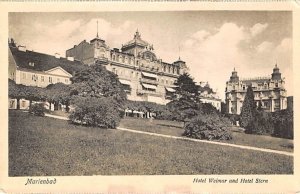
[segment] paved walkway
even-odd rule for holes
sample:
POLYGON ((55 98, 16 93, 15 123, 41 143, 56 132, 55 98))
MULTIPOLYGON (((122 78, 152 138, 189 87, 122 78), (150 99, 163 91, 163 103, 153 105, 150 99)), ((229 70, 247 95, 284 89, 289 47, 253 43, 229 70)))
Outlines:
MULTIPOLYGON (((161 137, 174 139, 185 140, 189 141, 206 143, 218 145, 233 147, 243 149, 257 151, 269 153, 280 154, 280 155, 293 156, 293 153, 289 152, 275 150, 262 148, 247 146, 233 144, 227 143, 219 142, 204 140, 194 139, 185 137, 181 137, 168 135, 154 133, 141 131, 137 130, 127 129, 128 128, 117 127, 118 130, 130 132, 135 133, 143 134, 148 135, 161 137)), ((68 120, 68 118, 60 116, 45 114, 45 116, 58 119, 64 120, 68 120)))
POLYGON ((45 114, 45 116, 58 119, 65 120, 70 120, 66 117, 58 116, 57 115, 45 114))

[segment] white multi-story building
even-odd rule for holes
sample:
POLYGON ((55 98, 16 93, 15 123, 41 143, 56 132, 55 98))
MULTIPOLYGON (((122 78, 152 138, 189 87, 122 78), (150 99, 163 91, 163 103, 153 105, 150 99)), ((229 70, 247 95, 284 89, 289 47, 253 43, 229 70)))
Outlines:
POLYGON ((227 113, 232 114, 240 114, 244 99, 247 91, 247 87, 251 86, 254 92, 254 99, 258 106, 261 102, 262 107, 265 111, 272 112, 279 110, 286 109, 287 107, 287 95, 285 87, 285 80, 281 76, 279 69, 276 64, 270 77, 263 77, 244 79, 239 79, 239 77, 236 70, 233 71, 229 81, 226 82, 226 86, 225 93, 226 101, 227 113))
MULTIPOLYGON (((17 84, 21 84, 27 86, 46 87, 50 84, 61 83, 68 84, 72 84, 70 79, 75 71, 82 69, 84 67, 82 63, 71 58, 62 58, 57 54, 54 56, 36 52, 27 50, 25 46, 17 46, 12 39, 9 44, 8 69, 8 78, 12 80, 17 84)), ((29 103, 26 99, 21 99, 20 106, 21 109, 25 109, 28 108, 29 103)), ((9 104, 9 108, 15 108, 16 104, 16 99, 10 99, 9 104)))
POLYGON ((200 99, 201 103, 206 103, 210 104, 216 108, 217 110, 221 112, 221 100, 217 94, 217 93, 212 90, 207 82, 200 82, 199 89, 200 95, 200 99))
POLYGON ((142 39, 140 34, 137 30, 132 40, 123 45, 120 50, 116 48, 111 49, 106 45, 105 41, 99 38, 98 36, 89 42, 85 41, 85 40, 66 51, 66 57, 72 57, 76 60, 82 61, 86 65, 96 64, 105 66, 106 69, 117 74, 120 81, 123 85, 127 93, 128 100, 141 101, 146 101, 155 102, 161 104, 167 104, 173 91, 174 83, 180 75, 188 70, 185 62, 179 59, 172 63, 167 63, 156 57, 153 46, 142 39))

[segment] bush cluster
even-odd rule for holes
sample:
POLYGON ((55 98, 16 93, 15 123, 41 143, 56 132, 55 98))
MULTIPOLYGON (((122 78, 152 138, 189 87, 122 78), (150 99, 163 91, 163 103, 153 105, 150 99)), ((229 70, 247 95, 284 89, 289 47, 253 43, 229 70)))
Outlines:
POLYGON ((232 139, 232 137, 231 132, 227 128, 231 125, 229 120, 220 116, 216 114, 202 114, 193 118, 189 121, 185 123, 184 130, 185 130, 183 134, 185 136, 198 139, 217 140, 228 140, 232 139))
POLYGON ((273 120, 273 131, 272 135, 276 137, 280 137, 285 138, 292 139, 294 138, 294 134, 293 115, 293 111, 288 109, 287 110, 283 110, 273 113, 272 122, 273 120))
POLYGON ((36 103, 32 104, 29 108, 29 113, 30 113, 36 116, 45 116, 45 112, 46 110, 43 103, 36 103))
POLYGON ((258 135, 267 134, 272 134, 273 132, 273 125, 272 114, 264 111, 256 111, 254 116, 253 120, 249 121, 249 123, 245 128, 245 133, 252 134, 260 134, 258 135))
POLYGON ((245 133, 252 134, 257 134, 270 135, 283 138, 293 139, 293 111, 291 110, 282 110, 271 113, 260 110, 256 112, 253 119, 245 128, 245 133))
POLYGON ((244 100, 240 117, 240 123, 241 127, 245 128, 245 133, 254 134, 266 134, 284 138, 293 138, 293 112, 292 108, 284 110, 277 111, 272 113, 266 112, 262 109, 261 103, 257 106, 254 100, 254 94, 251 86, 249 86, 244 100))
POLYGON ((117 103, 112 100, 108 98, 80 97, 76 97, 78 98, 74 99, 73 104, 75 108, 71 113, 69 117, 70 121, 75 124, 80 124, 90 126, 94 126, 102 128, 116 128, 118 125, 121 119, 121 112, 116 105, 117 103))

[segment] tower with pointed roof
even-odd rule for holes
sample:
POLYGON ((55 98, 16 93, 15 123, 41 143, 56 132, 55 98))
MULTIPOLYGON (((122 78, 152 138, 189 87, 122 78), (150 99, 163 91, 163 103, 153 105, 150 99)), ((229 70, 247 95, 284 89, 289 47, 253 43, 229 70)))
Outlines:
POLYGON ((233 82, 238 82, 239 80, 239 79, 236 69, 235 71, 235 67, 230 78, 230 81, 233 82))
POLYGON ((108 59, 110 54, 110 50, 109 48, 106 44, 105 40, 100 38, 99 35, 98 24, 98 20, 97 22, 97 30, 95 38, 94 38, 88 42, 84 40, 77 45, 74 45, 74 47, 67 50, 66 51, 66 56, 68 57, 72 57, 77 60, 82 61, 83 63, 88 65, 95 64, 95 62, 100 63, 106 63, 107 61, 107 57, 108 59))
POLYGON ((274 69, 273 67, 272 79, 275 80, 281 80, 281 74, 279 68, 278 69, 277 64, 276 62, 274 69))

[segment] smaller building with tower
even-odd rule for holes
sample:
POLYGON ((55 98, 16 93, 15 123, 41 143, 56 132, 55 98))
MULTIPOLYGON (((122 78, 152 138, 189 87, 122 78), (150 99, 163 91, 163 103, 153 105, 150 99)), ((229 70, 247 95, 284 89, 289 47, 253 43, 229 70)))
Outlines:
POLYGON ((225 95, 226 107, 226 112, 230 114, 240 114, 248 86, 252 87, 254 94, 254 99, 258 107, 259 103, 263 109, 268 112, 273 112, 287 108, 287 93, 285 87, 285 79, 281 75, 280 71, 276 64, 271 75, 271 76, 262 77, 258 77, 243 79, 239 79, 238 72, 234 69, 230 78, 226 83, 225 95))

